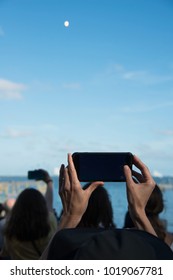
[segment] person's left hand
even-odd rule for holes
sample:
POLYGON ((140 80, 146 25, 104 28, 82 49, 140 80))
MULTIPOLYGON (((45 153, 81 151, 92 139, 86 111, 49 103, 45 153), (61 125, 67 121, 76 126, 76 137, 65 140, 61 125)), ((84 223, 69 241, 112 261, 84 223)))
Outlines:
POLYGON ((68 167, 61 165, 60 171, 59 182, 59 194, 61 198, 63 206, 63 216, 70 225, 70 221, 73 221, 73 227, 77 225, 78 224, 88 205, 88 202, 90 197, 92 193, 97 187, 102 186, 103 186, 104 182, 98 181, 91 183, 89 187, 85 190, 83 190, 81 185, 78 179, 77 175, 71 154, 68 154, 68 167))

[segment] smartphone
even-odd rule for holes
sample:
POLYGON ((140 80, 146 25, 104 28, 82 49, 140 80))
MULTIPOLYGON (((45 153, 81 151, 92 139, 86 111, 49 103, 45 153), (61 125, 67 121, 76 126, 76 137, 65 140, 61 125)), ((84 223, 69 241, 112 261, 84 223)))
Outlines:
POLYGON ((43 180, 44 179, 43 176, 43 172, 40 170, 31 170, 33 171, 28 171, 28 179, 35 180, 43 180))
POLYGON ((125 182, 126 180, 124 174, 123 166, 128 165, 132 170, 133 157, 132 153, 128 152, 112 152, 114 153, 106 152, 75 152, 72 156, 73 160, 76 170, 79 181, 84 182, 100 181, 109 182, 125 182))

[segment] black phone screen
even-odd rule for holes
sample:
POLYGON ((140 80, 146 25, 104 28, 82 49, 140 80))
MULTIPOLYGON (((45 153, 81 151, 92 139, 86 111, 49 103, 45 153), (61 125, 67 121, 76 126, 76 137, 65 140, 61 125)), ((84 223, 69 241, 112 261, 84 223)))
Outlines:
POLYGON ((131 169, 132 167, 133 156, 131 152, 103 153, 105 152, 101 153, 78 152, 80 153, 75 153, 72 155, 74 164, 76 169, 79 181, 84 182, 98 181, 111 182, 124 182, 125 180, 124 172, 123 167, 124 165, 128 165, 131 169))
POLYGON ((31 170, 33 171, 28 171, 28 179, 33 180, 42 180, 44 178, 43 174, 41 170, 31 170))

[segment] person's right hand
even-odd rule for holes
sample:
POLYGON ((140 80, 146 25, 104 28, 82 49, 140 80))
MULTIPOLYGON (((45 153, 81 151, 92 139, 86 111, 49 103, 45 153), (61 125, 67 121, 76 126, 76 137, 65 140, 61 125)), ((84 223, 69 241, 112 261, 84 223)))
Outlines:
POLYGON ((52 182, 51 176, 49 175, 48 171, 47 171, 43 169, 38 169, 37 171, 41 172, 40 173, 40 179, 38 180, 41 180, 45 182, 46 184, 50 182, 52 182))
POLYGON ((147 166, 136 156, 134 156, 133 159, 133 164, 139 169, 141 173, 140 173, 136 171, 131 171, 129 167, 126 164, 124 167, 124 172, 126 179, 126 183, 127 197, 129 206, 129 210, 131 217, 133 221, 137 227, 148 231, 154 234, 155 234, 155 232, 152 227, 145 213, 145 208, 149 198, 154 189, 156 184, 150 173, 150 172, 147 166), (134 176, 135 180, 133 178, 134 176))

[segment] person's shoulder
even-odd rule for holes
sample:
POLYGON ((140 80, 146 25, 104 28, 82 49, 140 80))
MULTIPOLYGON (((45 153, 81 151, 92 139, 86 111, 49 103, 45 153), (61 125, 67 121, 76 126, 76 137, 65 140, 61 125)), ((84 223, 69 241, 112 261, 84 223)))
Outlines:
POLYGON ((4 218, 0 220, 0 228, 3 228, 6 222, 6 218, 4 218))
POLYGON ((58 224, 57 219, 55 215, 52 211, 49 211, 49 220, 50 226, 52 231, 56 231, 57 230, 57 226, 58 224))
POLYGON ((48 259, 111 259, 123 259, 134 260, 138 259, 140 260, 155 259, 153 260, 162 259, 173 259, 173 254, 168 245, 164 242, 155 236, 143 231, 137 230, 116 229, 108 230, 98 229, 76 228, 74 229, 64 229, 56 233, 52 241, 50 246, 48 255, 48 259))

